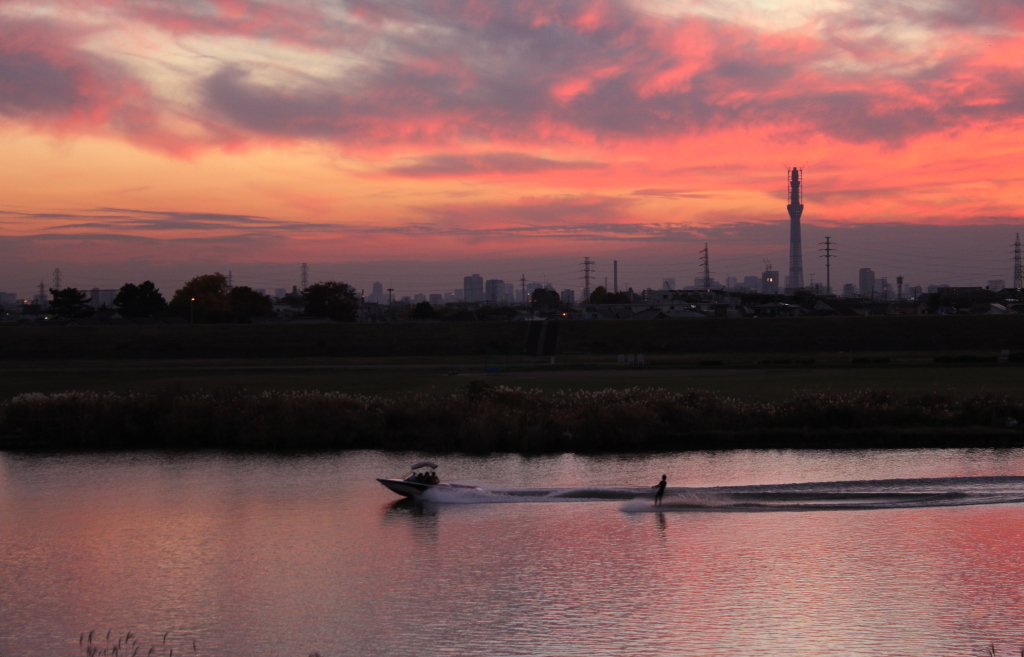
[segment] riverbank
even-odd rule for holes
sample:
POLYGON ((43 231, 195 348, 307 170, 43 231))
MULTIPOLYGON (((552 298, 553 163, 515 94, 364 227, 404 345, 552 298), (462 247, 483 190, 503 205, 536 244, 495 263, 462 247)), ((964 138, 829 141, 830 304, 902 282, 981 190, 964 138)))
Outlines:
POLYGON ((724 395, 699 391, 676 392, 655 388, 559 391, 524 390, 474 381, 457 393, 387 397, 329 392, 105 393, 76 392, 18 395, 0 407, 0 449, 33 451, 157 449, 161 450, 324 451, 359 449, 414 450, 433 452, 614 453, 732 449, 834 449, 932 447, 1024 447, 1024 434, 1017 422, 1024 419, 1024 404, 1007 395, 903 394, 871 390, 855 393, 803 393, 777 403, 745 401, 724 395))

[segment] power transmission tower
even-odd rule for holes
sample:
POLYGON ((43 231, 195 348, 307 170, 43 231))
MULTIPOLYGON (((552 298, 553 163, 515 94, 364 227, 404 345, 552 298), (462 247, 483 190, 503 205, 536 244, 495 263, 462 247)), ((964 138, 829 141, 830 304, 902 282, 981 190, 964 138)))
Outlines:
POLYGON ((583 294, 583 301, 588 303, 591 292, 590 283, 592 272, 591 267, 596 263, 590 260, 589 256, 585 256, 584 262, 580 264, 584 267, 583 272, 584 285, 583 294))
POLYGON ((39 286, 39 304, 44 310, 46 307, 45 285, 43 280, 41 280, 39 286))
POLYGON ((62 290, 61 270, 59 268, 55 268, 53 272, 53 288, 56 290, 62 290))
POLYGON ((525 272, 520 279, 521 285, 521 291, 522 299, 524 306, 528 306, 528 302, 525 289, 526 283, 525 272))
POLYGON ((231 289, 233 288, 233 277, 232 272, 230 269, 229 272, 227 279, 228 284, 228 288, 231 289))
POLYGON ((308 268, 307 263, 302 263, 300 271, 300 286, 302 290, 306 290, 308 287, 308 268))
POLYGON ((902 301, 902 291, 904 278, 901 274, 896 278, 897 282, 898 297, 897 299, 899 305, 902 301))
POLYGON ((1024 287, 1024 268, 1022 268, 1021 243, 1019 233, 1017 233, 1014 248, 1014 288, 1017 289, 1024 287))
POLYGON ((818 257, 826 258, 826 294, 831 294, 832 292, 830 282, 830 260, 836 256, 832 254, 834 243, 832 243, 829 236, 826 236, 826 241, 819 244, 824 244, 824 248, 818 250, 826 252, 825 254, 818 257))
POLYGON ((704 291, 710 292, 711 282, 711 275, 709 263, 709 254, 708 245, 706 242, 704 249, 698 252, 702 254, 701 260, 703 271, 703 284, 702 286, 704 291))

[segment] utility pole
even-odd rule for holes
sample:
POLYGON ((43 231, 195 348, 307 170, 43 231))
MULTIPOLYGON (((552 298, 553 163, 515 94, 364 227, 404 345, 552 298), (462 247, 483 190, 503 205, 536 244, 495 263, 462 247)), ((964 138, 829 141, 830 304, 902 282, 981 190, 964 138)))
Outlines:
POLYGON ((703 271, 703 290, 710 293, 711 280, 709 262, 709 254, 708 245, 706 242, 704 249, 698 252, 702 254, 701 260, 703 271))
POLYGON ((826 241, 819 244, 824 244, 824 248, 819 250, 825 252, 825 255, 818 256, 826 259, 826 294, 831 294, 830 275, 830 260, 836 256, 832 254, 834 243, 830 242, 830 237, 826 235, 826 241))
POLYGON ((1017 233, 1016 237, 1014 253, 1014 288, 1020 290, 1024 285, 1024 268, 1022 268, 1021 243, 1019 233, 1017 233))
POLYGON ((302 263, 300 270, 300 287, 304 292, 308 287, 308 268, 307 263, 302 263))
POLYGON ((55 268, 53 272, 53 288, 58 291, 62 289, 61 271, 59 268, 55 268))
POLYGON ((583 297, 583 303, 588 303, 591 292, 590 283, 592 272, 591 267, 596 263, 588 258, 590 256, 585 256, 584 262, 580 264, 585 268, 582 270, 584 282, 583 297))
POLYGON ((616 259, 613 263, 613 276, 614 294, 618 294, 619 291, 618 286, 617 263, 616 259))

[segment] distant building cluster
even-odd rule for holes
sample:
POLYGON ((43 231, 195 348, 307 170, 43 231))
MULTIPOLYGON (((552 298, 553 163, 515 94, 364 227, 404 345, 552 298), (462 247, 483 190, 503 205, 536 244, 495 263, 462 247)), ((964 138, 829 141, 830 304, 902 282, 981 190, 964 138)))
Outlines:
MULTIPOLYGON (((350 305, 358 303, 357 321, 375 322, 417 320, 535 319, 542 317, 605 319, 791 316, 841 314, 852 315, 994 313, 1021 312, 1024 283, 1024 257, 1019 235, 1015 244, 1013 288, 1006 288, 1004 279, 989 279, 986 287, 953 287, 947 284, 905 284, 904 276, 880 276, 870 267, 859 268, 857 282, 831 286, 830 264, 837 244, 826 237, 822 248, 826 274, 824 282, 804 275, 801 227, 803 212, 803 169, 787 168, 787 210, 790 220, 789 268, 786 277, 767 260, 761 275, 727 276, 723 284, 712 276, 709 245, 700 251, 702 274, 693 278, 693 285, 679 288, 675 277, 663 277, 659 288, 619 289, 618 261, 614 261, 611 281, 605 276, 603 285, 596 285, 595 262, 586 256, 581 263, 581 287, 558 290, 548 282, 528 281, 525 274, 516 281, 484 277, 476 272, 464 277, 460 288, 395 296, 395 288, 374 281, 370 293, 358 299, 347 285, 350 305)), ((60 269, 55 269, 52 289, 40 282, 38 294, 26 298, 10 292, 0 292, 1 321, 28 321, 47 316, 53 289, 62 290, 60 269)), ((308 266, 302 263, 300 287, 275 288, 271 297, 264 288, 254 290, 270 310, 251 321, 283 320, 303 318, 303 293, 308 287, 308 266)), ((88 288, 85 301, 99 316, 109 317, 116 312, 117 289, 88 288)), ((235 293, 228 271, 227 287, 235 293)))

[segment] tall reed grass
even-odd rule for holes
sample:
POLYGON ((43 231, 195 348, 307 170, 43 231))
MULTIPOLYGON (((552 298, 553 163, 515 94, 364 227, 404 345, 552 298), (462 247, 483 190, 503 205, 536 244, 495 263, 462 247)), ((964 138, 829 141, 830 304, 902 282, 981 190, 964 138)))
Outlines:
POLYGON ((1021 444, 1023 435, 1013 422, 1024 419, 1024 404, 1005 396, 981 395, 961 398, 944 394, 909 395, 872 390, 851 394, 808 392, 781 403, 750 402, 704 391, 677 392, 648 388, 545 392, 475 383, 461 393, 446 395, 413 395, 397 398, 326 392, 93 393, 21 394, 0 407, 0 448, 38 450, 164 449, 299 450, 377 449, 482 452, 613 452, 758 447, 1007 446, 1021 444))

